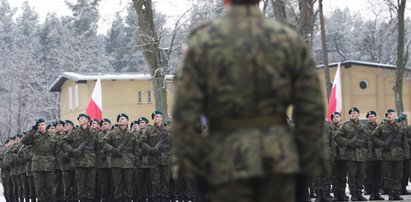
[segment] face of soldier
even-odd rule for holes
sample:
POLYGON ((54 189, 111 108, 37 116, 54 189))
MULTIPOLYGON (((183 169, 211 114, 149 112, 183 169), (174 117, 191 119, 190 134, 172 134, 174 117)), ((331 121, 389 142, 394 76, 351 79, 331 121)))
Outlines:
POLYGON ((101 128, 102 131, 106 131, 111 128, 111 124, 107 122, 103 122, 101 128))
POLYGON ((40 133, 45 133, 46 131, 46 126, 45 122, 44 122, 37 124, 38 130, 40 133))
POLYGON ((145 129, 147 125, 148 124, 144 121, 140 121, 139 128, 141 129, 145 129))
POLYGON ((119 126, 124 126, 128 124, 128 119, 124 117, 120 117, 118 121, 119 126))
POLYGON ((354 111, 350 113, 350 119, 353 120, 358 120, 359 118, 359 113, 355 111, 354 111))
POLYGON ((73 128, 74 127, 70 124, 65 124, 64 129, 65 132, 70 132, 73 128))
POLYGON ((154 116, 154 123, 157 125, 161 124, 163 121, 163 116, 160 114, 158 114, 154 116))
POLYGON ((98 122, 94 121, 93 121, 90 126, 91 128, 95 129, 99 129, 99 125, 98 122))
POLYGON ((375 123, 377 118, 376 116, 371 114, 370 116, 369 114, 367 119, 369 123, 375 123))
POLYGON ((139 131, 140 129, 138 124, 134 124, 132 128, 133 131, 139 131))
POLYGON ((61 124, 57 124, 56 129, 57 132, 62 132, 64 130, 64 126, 61 124))
POLYGON ((335 124, 340 123, 341 119, 342 118, 338 115, 334 115, 333 119, 333 123, 337 123, 335 124))
POLYGON ((395 121, 396 115, 396 113, 395 112, 391 112, 387 114, 386 119, 391 122, 395 121))
POLYGON ((47 131, 50 133, 55 133, 56 129, 54 126, 50 126, 47 131))
POLYGON ((86 117, 81 116, 78 121, 80 126, 87 126, 89 121, 86 117))

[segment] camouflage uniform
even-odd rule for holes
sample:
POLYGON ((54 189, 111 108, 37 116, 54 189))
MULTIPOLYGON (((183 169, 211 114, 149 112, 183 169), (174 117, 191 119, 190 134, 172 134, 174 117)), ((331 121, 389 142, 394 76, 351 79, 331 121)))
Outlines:
POLYGON ((74 163, 75 169, 75 177, 77 185, 78 193, 78 197, 81 201, 86 200, 93 200, 95 197, 96 168, 97 159, 96 156, 96 152, 99 148, 99 143, 97 133, 96 131, 87 126, 86 128, 81 127, 74 129, 67 135, 63 137, 62 144, 63 150, 67 152, 73 156, 74 163), (82 150, 80 152, 79 147, 85 140, 87 142, 82 150))
POLYGON ((328 133, 331 137, 332 156, 331 157, 331 176, 332 192, 334 193, 334 197, 338 198, 339 195, 343 195, 340 198, 340 199, 345 196, 346 185, 347 181, 347 172, 348 174, 346 161, 342 160, 340 154, 340 147, 336 142, 334 136, 339 127, 343 124, 341 123, 332 123, 328 129, 328 133))
POLYGON ((367 135, 368 146, 368 150, 366 166, 366 172, 365 190, 367 190, 370 195, 370 199, 379 199, 381 198, 379 192, 381 188, 382 179, 381 160, 381 148, 375 147, 371 140, 371 136, 372 132, 376 129, 377 125, 377 123, 372 123, 368 122, 365 128, 364 128, 367 135))
POLYGON ((367 158, 367 136, 363 129, 359 129, 362 127, 359 121, 350 120, 346 122, 339 128, 335 134, 335 140, 340 147, 340 155, 341 159, 347 161, 348 177, 348 182, 350 191, 353 198, 359 197, 363 198, 362 193, 365 177, 365 162, 367 158))
MULTIPOLYGON (((320 176, 314 176, 313 179, 313 188, 317 193, 317 198, 321 197, 325 197, 324 195, 322 196, 318 196, 321 194, 329 193, 330 187, 330 177, 329 173, 326 173, 320 176)), ((326 124, 325 130, 327 135, 325 136, 324 141, 325 145, 324 146, 326 149, 326 162, 329 170, 331 170, 331 161, 332 149, 331 142, 333 139, 332 134, 328 133, 329 129, 331 126, 327 120, 325 126, 326 124)))
POLYGON ((134 170, 135 160, 135 156, 134 154, 137 148, 137 143, 135 137, 132 133, 128 131, 128 128, 122 129, 119 127, 112 130, 106 135, 101 139, 101 143, 102 147, 106 152, 112 152, 111 161, 111 165, 112 175, 114 190, 114 196, 115 200, 120 200, 131 201, 132 195, 132 182, 134 170), (117 150, 119 145, 124 141, 126 142, 122 148, 121 151, 117 150), (125 138, 129 138, 126 141, 125 138))
POLYGON ((20 142, 15 142, 12 146, 9 152, 12 158, 12 168, 11 173, 12 177, 13 193, 15 197, 15 200, 19 200, 17 199, 23 200, 23 189, 22 182, 20 174, 22 173, 22 168, 21 163, 18 157, 18 153, 19 149, 24 145, 20 142))
POLYGON ((21 161, 22 170, 21 179, 23 187, 23 195, 26 201, 29 201, 30 197, 31 199, 35 198, 32 194, 33 190, 30 189, 35 187, 30 187, 30 183, 35 183, 28 179, 31 178, 32 180, 32 175, 31 171, 27 172, 28 167, 32 167, 27 165, 32 162, 31 161, 32 157, 32 146, 27 145, 23 145, 19 150, 18 152, 18 156, 20 163, 21 161), (31 173, 31 177, 29 176, 31 173))
MULTIPOLYGON (((411 170, 410 165, 411 161, 410 157, 403 161, 403 174, 401 182, 401 193, 404 194, 410 194, 406 188, 408 185, 408 184, 410 177, 410 172, 411 170)), ((408 145, 411 145, 411 127, 409 126, 401 126, 405 128, 401 129, 403 130, 407 138, 408 145)), ((411 148, 410 146, 409 154, 411 154, 411 148)))
POLYGON ((39 132, 35 132, 31 131, 26 135, 22 138, 21 142, 26 145, 32 145, 33 149, 33 153, 31 169, 33 173, 33 177, 36 191, 36 195, 39 202, 40 201, 49 202, 54 201, 54 194, 53 192, 54 188, 54 184, 49 182, 54 182, 55 176, 55 163, 56 157, 55 157, 58 145, 56 140, 46 131, 43 135, 39 132))
POLYGON ((197 176, 205 180, 212 201, 256 201, 255 197, 259 196, 259 201, 295 201, 301 194, 296 191, 297 173, 301 172, 306 175, 318 175, 327 171, 324 160, 323 133, 324 121, 324 109, 321 92, 310 51, 296 33, 279 23, 265 17, 255 5, 244 6, 232 5, 223 16, 194 30, 188 40, 188 48, 181 67, 178 71, 176 83, 176 90, 173 111, 173 146, 176 159, 176 166, 173 171, 186 178, 197 176), (287 107, 293 105, 296 127, 292 133, 286 123, 287 107), (208 137, 202 136, 201 115, 205 115, 209 121, 208 137))
POLYGON ((399 127, 395 122, 391 123, 392 122, 387 121, 376 128, 372 134, 371 137, 373 143, 376 148, 382 148, 381 152, 380 156, 382 161, 383 183, 384 188, 387 189, 389 195, 397 195, 398 198, 401 187, 402 163, 404 159, 409 157, 409 147, 405 133, 399 127))
MULTIPOLYGON (((77 185, 75 178, 75 170, 74 159, 70 157, 69 153, 64 151, 65 150, 61 150, 60 153, 62 159, 61 164, 62 175, 63 187, 63 191, 64 195, 63 197, 65 201, 76 201, 78 192, 77 185)), ((61 148, 62 146, 62 141, 65 136, 69 135, 71 134, 66 132, 61 136, 59 138, 59 144, 61 148)))
MULTIPOLYGON (((99 191, 96 193, 100 193, 100 198, 101 198, 103 202, 107 201, 114 197, 113 192, 112 184, 113 184, 112 180, 111 165, 111 154, 107 152, 106 152, 102 149, 97 153, 98 157, 97 166, 97 184, 99 191)), ((101 141, 103 137, 107 134, 108 131, 104 132, 100 132, 99 135, 99 141, 101 141)))
POLYGON ((59 145, 56 157, 56 165, 55 176, 55 180, 54 185, 55 183, 55 188, 54 192, 55 192, 57 202, 63 200, 64 194, 64 189, 62 173, 61 166, 63 158, 64 152, 60 147, 62 139, 65 134, 62 132, 57 132, 53 135, 55 135, 55 138, 59 145))
MULTIPOLYGON (((146 201, 146 199, 150 199, 151 201, 152 194, 152 190, 151 175, 150 171, 151 171, 148 158, 149 158, 149 152, 140 148, 137 150, 136 157, 136 174, 135 172, 138 192, 139 196, 138 195, 139 200, 146 201)), ((142 142, 147 142, 146 138, 142 137, 144 131, 142 130, 136 134, 136 140, 142 142)))
POLYGON ((8 151, 9 151, 11 147, 10 146, 6 146, 4 147, 3 147, 0 153, 0 158, 1 176, 1 180, 3 187, 3 194, 7 202, 8 201, 12 201, 13 196, 11 191, 12 185, 11 185, 10 166, 10 158, 7 157, 9 156, 8 151))
POLYGON ((167 129, 164 125, 158 126, 154 125, 152 126, 147 126, 141 138, 148 144, 150 148, 149 159, 149 165, 151 166, 151 170, 152 192, 154 200, 164 200, 170 196, 170 188, 171 170, 170 166, 171 162, 170 143, 169 137, 170 135, 167 129), (159 143, 161 139, 164 139, 161 145, 158 150, 154 147, 159 143))

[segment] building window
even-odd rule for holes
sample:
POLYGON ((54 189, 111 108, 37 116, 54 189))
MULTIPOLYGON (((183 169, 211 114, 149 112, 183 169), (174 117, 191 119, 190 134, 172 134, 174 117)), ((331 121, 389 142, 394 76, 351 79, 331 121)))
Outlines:
POLYGON ((78 85, 75 86, 74 94, 75 104, 75 108, 79 108, 79 92, 78 85))
POLYGON ((359 86, 361 89, 365 89, 369 86, 368 85, 367 81, 360 81, 359 86))
POLYGON ((151 91, 147 91, 147 101, 148 103, 152 103, 151 91))
POLYGON ((143 92, 139 91, 137 93, 137 103, 140 104, 142 103, 142 93, 143 92))
POLYGON ((69 87, 68 92, 68 109, 71 110, 73 109, 73 91, 72 87, 69 87))

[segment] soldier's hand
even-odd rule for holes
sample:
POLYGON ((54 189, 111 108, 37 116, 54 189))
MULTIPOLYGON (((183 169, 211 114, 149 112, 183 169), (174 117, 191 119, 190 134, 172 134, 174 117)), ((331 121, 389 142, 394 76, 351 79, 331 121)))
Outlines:
POLYGON ((122 152, 120 151, 116 148, 114 148, 111 152, 114 157, 122 157, 122 152))

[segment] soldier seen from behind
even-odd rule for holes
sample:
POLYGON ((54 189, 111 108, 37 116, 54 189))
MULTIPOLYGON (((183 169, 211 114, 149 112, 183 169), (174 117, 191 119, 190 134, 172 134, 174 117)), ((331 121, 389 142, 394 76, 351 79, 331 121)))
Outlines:
POLYGON ((328 171, 324 161, 324 111, 323 98, 313 60, 309 49, 302 38, 294 31, 272 19, 267 19, 257 6, 260 0, 225 0, 226 11, 224 15, 193 30, 188 39, 184 57, 177 74, 172 126, 173 142, 173 149, 176 161, 172 176, 182 179, 196 179, 208 188, 203 190, 210 201, 236 202, 241 201, 271 201, 291 202, 308 198, 302 194, 306 188, 306 176, 317 176, 328 171), (286 122, 287 110, 292 105, 295 128, 291 131, 286 122), (204 114, 209 122, 207 136, 202 136, 201 118, 204 114))

